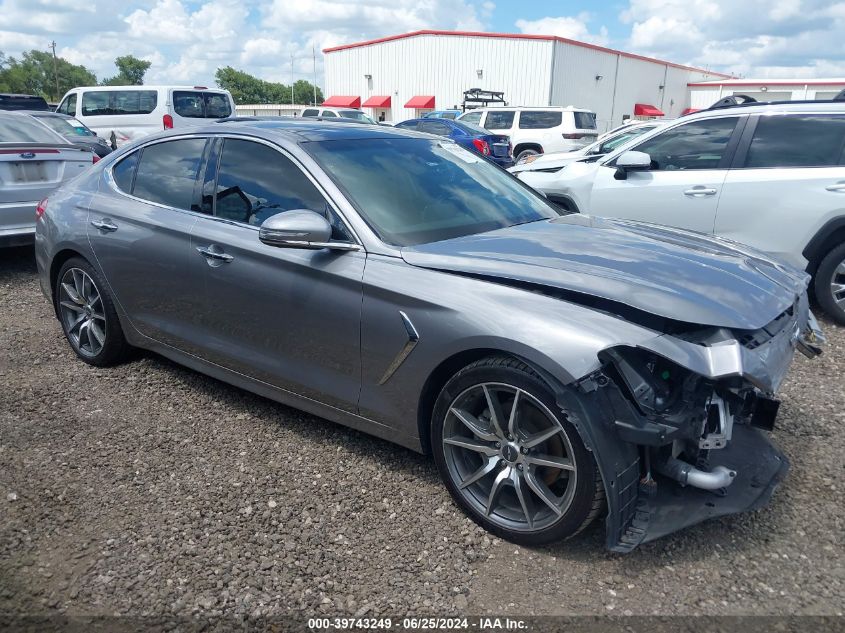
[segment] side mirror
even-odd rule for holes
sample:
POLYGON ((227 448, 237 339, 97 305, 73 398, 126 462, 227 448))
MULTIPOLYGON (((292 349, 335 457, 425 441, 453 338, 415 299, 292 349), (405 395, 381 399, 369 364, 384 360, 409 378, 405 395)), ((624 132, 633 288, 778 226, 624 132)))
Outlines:
POLYGON ((334 248, 338 245, 330 242, 332 230, 331 226, 324 216, 316 212, 305 209, 298 209, 275 214, 263 222, 259 231, 259 240, 263 243, 271 246, 293 248, 313 249, 334 248))
POLYGON ((615 163, 616 173, 614 177, 618 180, 626 180, 628 172, 635 171, 647 171, 651 169, 651 159, 648 153, 634 151, 625 151, 617 159, 615 163))

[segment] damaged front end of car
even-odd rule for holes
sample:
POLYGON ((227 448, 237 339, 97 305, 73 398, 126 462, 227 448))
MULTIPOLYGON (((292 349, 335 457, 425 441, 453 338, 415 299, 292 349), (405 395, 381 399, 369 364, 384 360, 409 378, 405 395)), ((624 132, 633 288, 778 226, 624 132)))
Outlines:
POLYGON ((600 369, 576 382, 578 395, 567 402, 567 394, 561 394, 561 406, 574 410, 585 423, 578 428, 600 465, 608 500, 607 545, 613 551, 628 552, 638 545, 714 517, 751 510, 765 504, 789 468, 786 457, 771 443, 766 432, 773 430, 779 405, 774 395, 788 371, 796 349, 810 357, 818 355, 824 339, 803 295, 789 308, 760 330, 750 331, 711 327, 689 327, 634 345, 614 345, 599 352, 600 369))

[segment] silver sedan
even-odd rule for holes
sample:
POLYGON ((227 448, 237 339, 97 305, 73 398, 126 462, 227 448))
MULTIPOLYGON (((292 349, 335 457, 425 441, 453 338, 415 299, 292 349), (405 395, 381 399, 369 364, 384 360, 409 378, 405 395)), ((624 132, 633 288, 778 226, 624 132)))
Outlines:
POLYGON ((774 396, 797 349, 811 357, 820 352, 821 335, 807 306, 807 275, 735 244, 679 230, 578 215, 561 216, 545 199, 490 162, 445 140, 384 127, 342 125, 316 121, 241 121, 148 137, 107 157, 85 175, 51 195, 37 223, 36 252, 41 282, 73 351, 86 363, 101 366, 122 362, 132 347, 145 348, 221 380, 433 456, 447 488, 464 511, 487 530, 517 543, 542 544, 570 537, 604 515, 607 547, 619 552, 708 518, 752 509, 768 501, 787 469, 787 460, 768 439, 779 405, 774 396))

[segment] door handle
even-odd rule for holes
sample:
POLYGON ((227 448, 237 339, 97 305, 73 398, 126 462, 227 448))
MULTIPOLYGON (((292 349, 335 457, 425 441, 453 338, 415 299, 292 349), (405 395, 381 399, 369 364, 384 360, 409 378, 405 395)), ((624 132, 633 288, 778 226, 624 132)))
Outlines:
POLYGON ((213 245, 206 247, 196 247, 197 251, 208 260, 212 260, 222 262, 230 262, 234 260, 233 256, 217 250, 212 250, 212 248, 220 248, 213 245))
POLYGON ((683 192, 685 196, 692 197, 698 197, 711 196, 717 194, 717 189, 700 186, 696 186, 686 190, 683 192))
POLYGON ((845 192, 845 182, 841 182, 836 184, 827 186, 825 190, 832 192, 845 192))
POLYGON ((119 227, 107 219, 103 220, 95 220, 91 221, 91 225, 103 232, 115 232, 119 227))

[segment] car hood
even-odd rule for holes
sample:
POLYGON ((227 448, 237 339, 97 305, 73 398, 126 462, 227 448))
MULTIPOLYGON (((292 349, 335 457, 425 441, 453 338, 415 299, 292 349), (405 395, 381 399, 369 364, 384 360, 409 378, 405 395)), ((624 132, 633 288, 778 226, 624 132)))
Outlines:
POLYGON ((657 316, 688 323, 754 331, 766 325, 795 302, 797 296, 806 289, 809 278, 805 273, 736 243, 691 232, 650 224, 574 214, 568 216, 402 249, 402 255, 406 262, 415 266, 477 276, 493 280, 549 287, 620 303, 657 316))

